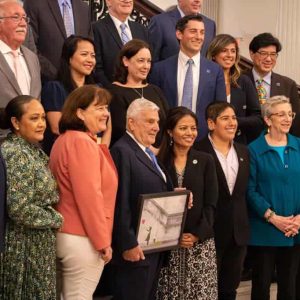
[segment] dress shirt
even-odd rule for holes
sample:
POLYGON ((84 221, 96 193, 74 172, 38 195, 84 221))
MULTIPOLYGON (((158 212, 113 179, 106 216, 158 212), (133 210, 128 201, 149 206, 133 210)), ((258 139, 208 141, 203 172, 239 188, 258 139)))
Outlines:
MULTIPOLYGON (((130 133, 127 129, 126 132, 138 145, 142 150, 148 157, 151 161, 152 162, 153 162, 151 157, 150 156, 146 151, 146 147, 137 141, 137 140, 132 133, 130 133)), ((166 176, 161 168, 160 167, 160 171, 163 178, 166 183, 166 176)))
POLYGON ((210 141, 220 163, 225 176, 230 193, 231 194, 233 192, 237 176, 239 166, 238 157, 235 149, 232 142, 229 152, 228 152, 227 156, 223 155, 221 152, 217 150, 210 135, 208 135, 210 141))
POLYGON ((109 14, 114 23, 116 28, 118 32, 120 37, 121 37, 121 30, 120 25, 124 23, 126 26, 126 27, 125 31, 130 41, 131 39, 132 41, 132 34, 129 26, 128 19, 128 18, 123 22, 122 22, 118 19, 110 14, 109 14))
MULTIPOLYGON (((185 15, 183 11, 182 11, 178 5, 177 4, 177 8, 182 18, 183 17, 185 16, 185 15)), ((201 11, 197 12, 200 13, 200 12, 201 11)))
MULTIPOLYGON (((72 1, 70 0, 58 0, 58 3, 62 17, 63 19, 63 3, 66 2, 70 9, 71 19, 71 21, 73 22, 72 26, 73 24, 73 29, 74 27, 74 17, 73 12, 72 1)), ((75 30, 74 31, 75 33, 75 30)))
POLYGON ((257 88, 257 80, 263 79, 262 85, 263 85, 266 91, 266 97, 269 98, 270 98, 271 82, 271 76, 272 72, 269 72, 266 76, 262 77, 256 72, 254 68, 252 70, 254 81, 257 88))
MULTIPOLYGON (((9 66, 15 75, 14 60, 12 53, 12 49, 5 43, 1 40, 0 41, 0 50, 9 66)), ((17 50, 19 54, 19 58, 21 66, 23 69, 26 79, 26 84, 28 88, 28 95, 30 94, 31 78, 28 67, 23 54, 20 49, 19 47, 17 50)))
MULTIPOLYGON (((181 51, 179 52, 178 61, 177 81, 178 99, 178 106, 181 106, 182 102, 183 89, 184 85, 185 78, 188 67, 188 66, 187 62, 190 58, 181 51)), ((200 51, 198 54, 192 57, 191 58, 194 62, 192 66, 193 74, 193 88, 192 107, 192 111, 196 114, 197 99, 199 83, 200 71, 200 51)))

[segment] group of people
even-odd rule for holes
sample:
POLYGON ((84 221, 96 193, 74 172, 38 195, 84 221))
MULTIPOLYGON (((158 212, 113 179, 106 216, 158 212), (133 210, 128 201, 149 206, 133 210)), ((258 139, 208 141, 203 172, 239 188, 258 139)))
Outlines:
POLYGON ((133 7, 133 0, 106 0, 109 14, 91 25, 88 6, 80 0, 24 0, 24 7, 16 0, 0 0, 0 136, 1 140, 0 173, 0 298, 5 300, 18 299, 56 299, 60 293, 64 299, 91 299, 99 281, 105 265, 110 262, 113 298, 117 300, 235 299, 248 246, 250 246, 253 273, 251 300, 269 299, 272 276, 276 268, 279 299, 300 299, 300 246, 300 189, 297 183, 300 173, 300 130, 297 125, 297 114, 300 109, 297 87, 294 81, 272 71, 281 48, 279 40, 269 33, 262 33, 253 38, 249 46, 253 69, 243 75, 239 67, 239 46, 235 38, 227 34, 216 35, 216 24, 200 13, 202 0, 179 0, 175 8, 152 18, 148 28, 129 20, 133 7), (136 239, 140 213, 140 195, 172 191, 177 188, 190 190, 192 195, 178 248, 168 251, 145 254, 136 239))

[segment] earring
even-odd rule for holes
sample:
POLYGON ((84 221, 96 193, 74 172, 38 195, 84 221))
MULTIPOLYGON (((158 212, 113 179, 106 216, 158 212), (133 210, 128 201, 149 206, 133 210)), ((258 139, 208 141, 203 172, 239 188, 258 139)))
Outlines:
POLYGON ((19 127, 16 127, 17 132, 19 129, 19 127))
POLYGON ((173 144, 173 140, 172 136, 170 136, 170 140, 169 145, 172 146, 173 144))

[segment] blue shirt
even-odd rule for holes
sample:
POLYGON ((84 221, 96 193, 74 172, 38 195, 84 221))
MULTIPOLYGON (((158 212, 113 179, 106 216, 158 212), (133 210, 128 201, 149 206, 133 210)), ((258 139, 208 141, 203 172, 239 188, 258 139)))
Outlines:
POLYGON ((263 133, 259 138, 254 141, 249 145, 250 157, 250 174, 247 197, 248 199, 251 235, 249 244, 259 246, 292 246, 296 243, 300 243, 299 233, 295 238, 288 238, 272 224, 265 221, 264 214, 268 208, 274 210, 277 215, 287 216, 300 214, 300 139, 288 134, 288 141, 283 153, 283 163, 277 151, 267 144, 263 133))

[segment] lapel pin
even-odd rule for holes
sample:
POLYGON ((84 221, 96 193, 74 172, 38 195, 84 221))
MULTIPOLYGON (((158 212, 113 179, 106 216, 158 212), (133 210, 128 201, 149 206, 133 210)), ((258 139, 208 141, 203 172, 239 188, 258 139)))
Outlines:
POLYGON ((207 69, 206 71, 207 73, 211 73, 210 69, 207 69))
POLYGON ((245 105, 243 105, 243 109, 246 109, 248 107, 245 105))
POLYGON ((198 163, 199 162, 195 159, 194 158, 193 163, 194 165, 198 163))
POLYGON ((276 82, 276 86, 280 86, 281 85, 280 82, 276 82))
POLYGON ((244 161, 245 160, 241 157, 240 156, 240 161, 244 161))

